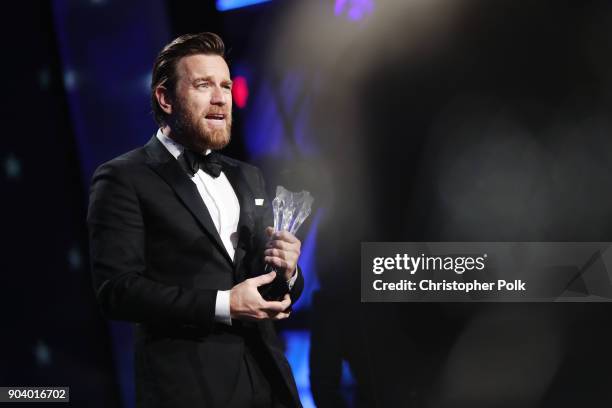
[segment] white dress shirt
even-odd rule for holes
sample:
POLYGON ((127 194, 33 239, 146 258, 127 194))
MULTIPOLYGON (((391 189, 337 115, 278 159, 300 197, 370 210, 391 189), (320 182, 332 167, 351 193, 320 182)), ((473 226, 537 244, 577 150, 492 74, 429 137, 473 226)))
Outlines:
MULTIPOLYGON (((208 210, 223 244, 228 253, 233 261, 238 238, 237 228, 240 214, 240 204, 231 184, 223 172, 216 178, 199 169, 191 178, 208 210)), ((215 320, 226 324, 231 325, 230 304, 230 290, 218 290, 215 305, 215 320)), ((159 128, 156 137, 176 159, 182 154, 184 147, 166 135, 159 128)), ((297 279, 297 267, 296 272, 288 282, 290 289, 297 279)), ((211 153, 208 149, 206 154, 211 153)))

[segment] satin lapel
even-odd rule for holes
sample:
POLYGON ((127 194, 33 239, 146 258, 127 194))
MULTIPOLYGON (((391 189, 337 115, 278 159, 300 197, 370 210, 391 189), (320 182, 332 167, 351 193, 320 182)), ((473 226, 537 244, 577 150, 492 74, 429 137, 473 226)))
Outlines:
POLYGON ((165 148, 155 137, 146 145, 153 154, 154 159, 148 163, 174 190, 183 203, 195 217, 229 263, 232 264, 232 260, 223 244, 207 208, 200 195, 195 184, 189 178, 178 162, 165 148), (163 154, 160 149, 164 150, 166 155, 163 154))
MULTIPOLYGON (((245 180, 241 170, 237 165, 223 160, 223 171, 228 179, 234 190, 239 201, 240 207, 240 214, 237 228, 238 234, 238 241, 236 251, 234 257, 235 272, 239 273, 241 263, 246 253, 250 248, 252 244, 252 236, 255 225, 253 210, 254 197, 250 188, 245 180)), ((244 280, 245 276, 236 276, 238 281, 244 280)))

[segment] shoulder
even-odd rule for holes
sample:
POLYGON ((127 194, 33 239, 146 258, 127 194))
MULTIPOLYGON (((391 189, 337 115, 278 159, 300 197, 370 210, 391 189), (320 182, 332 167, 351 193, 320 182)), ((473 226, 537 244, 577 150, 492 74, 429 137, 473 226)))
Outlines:
POLYGON ((260 192, 260 194, 266 191, 265 183, 263 174, 261 170, 257 167, 253 165, 240 160, 235 159, 224 155, 220 153, 219 155, 225 163, 230 165, 230 166, 239 170, 242 175, 244 179, 250 187, 254 191, 260 192))
POLYGON ((120 168, 134 166, 144 164, 147 160, 147 154, 144 146, 127 152, 108 161, 102 164, 100 167, 105 167, 103 166, 120 168))
POLYGON ((139 148, 129 151, 102 164, 95 170, 93 178, 100 177, 98 176, 111 174, 116 176, 132 174, 140 168, 144 167, 147 161, 147 155, 144 147, 139 147, 139 148))

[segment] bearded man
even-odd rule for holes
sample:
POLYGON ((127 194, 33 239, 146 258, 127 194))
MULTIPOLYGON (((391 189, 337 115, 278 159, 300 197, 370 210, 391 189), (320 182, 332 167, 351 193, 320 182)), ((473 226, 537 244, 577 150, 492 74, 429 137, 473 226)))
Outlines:
POLYGON ((304 285, 297 263, 300 252, 300 241, 288 232, 273 233, 272 213, 261 172, 254 167, 216 152, 229 144, 232 119, 232 84, 221 38, 211 32, 179 37, 166 46, 157 57, 152 74, 151 94, 153 111, 160 128, 146 145, 103 164, 96 170, 92 182, 88 215, 93 281, 99 304, 108 318, 135 322, 135 360, 136 406, 141 407, 205 408, 209 407, 301 407, 292 373, 274 332, 273 321, 287 318, 304 285), (272 282, 276 272, 264 274, 265 264, 272 264, 286 282, 286 296, 278 302, 262 299, 258 287, 272 282))

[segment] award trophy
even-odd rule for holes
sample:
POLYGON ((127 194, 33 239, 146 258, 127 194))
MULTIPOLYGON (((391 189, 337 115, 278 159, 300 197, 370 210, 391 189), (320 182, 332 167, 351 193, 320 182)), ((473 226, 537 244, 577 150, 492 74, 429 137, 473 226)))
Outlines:
MULTIPOLYGON (((294 235, 310 213, 312 204, 314 200, 308 191, 304 191, 297 193, 289 191, 282 186, 277 186, 276 192, 276 196, 272 202, 275 232, 286 230, 294 235)), ((263 298, 267 300, 281 300, 288 291, 287 283, 284 274, 280 273, 271 265, 267 264, 265 270, 266 274, 272 271, 277 271, 274 281, 258 288, 263 298)))

